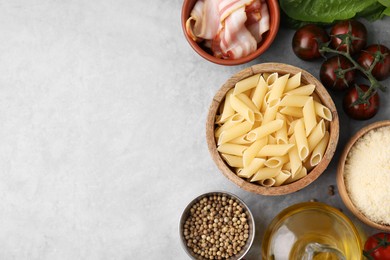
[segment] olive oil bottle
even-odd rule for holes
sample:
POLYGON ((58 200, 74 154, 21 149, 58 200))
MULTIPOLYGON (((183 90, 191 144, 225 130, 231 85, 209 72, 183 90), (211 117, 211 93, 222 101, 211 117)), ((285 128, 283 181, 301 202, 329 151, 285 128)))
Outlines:
POLYGON ((321 260, 325 260, 362 259, 362 246, 358 232, 351 221, 343 214, 338 210, 325 204, 316 202, 309 202, 294 205, 282 211, 272 222, 266 231, 263 241, 262 250, 262 255, 263 259, 287 260, 295 260, 299 259, 306 260, 312 259, 321 260))

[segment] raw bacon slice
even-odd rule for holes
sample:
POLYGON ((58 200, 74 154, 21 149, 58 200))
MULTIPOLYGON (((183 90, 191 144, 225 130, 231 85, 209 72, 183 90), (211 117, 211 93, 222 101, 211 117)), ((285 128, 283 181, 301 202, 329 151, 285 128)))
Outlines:
POLYGON ((256 40, 244 25, 247 19, 245 8, 246 7, 242 7, 233 13, 225 20, 223 37, 221 39, 221 49, 225 59, 235 59, 246 56, 253 52, 257 49, 257 44, 256 40))
POLYGON ((219 14, 221 23, 223 23, 226 18, 237 10, 244 6, 247 6, 251 4, 253 0, 221 0, 218 6, 219 8, 219 14))
POLYGON ((253 24, 258 22, 261 18, 261 4, 260 0, 254 0, 250 5, 246 6, 245 11, 247 15, 247 20, 245 24, 247 27, 253 24))
POLYGON ((195 5, 191 12, 191 16, 186 22, 186 26, 187 32, 194 41, 198 41, 204 39, 213 39, 217 33, 220 28, 220 21, 218 6, 220 0, 198 0, 195 5))
POLYGON ((261 16, 260 20, 249 25, 247 21, 247 27, 248 29, 255 38, 257 42, 257 43, 261 42, 263 33, 264 33, 269 30, 269 13, 267 5, 264 0, 261 1, 260 16, 261 16))
POLYGON ((267 5, 265 0, 198 0, 191 12, 191 16, 186 23, 186 29, 189 36, 195 41, 204 41, 204 46, 211 49, 215 57, 226 59, 237 59, 248 55, 256 51, 257 45, 262 39, 262 34, 269 30, 269 14, 267 5))

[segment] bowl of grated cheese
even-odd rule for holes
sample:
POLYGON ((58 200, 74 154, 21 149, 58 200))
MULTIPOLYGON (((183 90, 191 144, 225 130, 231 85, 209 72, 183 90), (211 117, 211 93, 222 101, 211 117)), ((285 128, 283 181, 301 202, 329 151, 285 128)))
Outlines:
POLYGON ((386 120, 373 123, 359 130, 350 140, 347 144, 342 154, 338 165, 337 176, 337 184, 342 199, 347 208, 364 223, 374 228, 386 231, 390 231, 390 191, 389 187, 390 181, 390 120, 386 120))

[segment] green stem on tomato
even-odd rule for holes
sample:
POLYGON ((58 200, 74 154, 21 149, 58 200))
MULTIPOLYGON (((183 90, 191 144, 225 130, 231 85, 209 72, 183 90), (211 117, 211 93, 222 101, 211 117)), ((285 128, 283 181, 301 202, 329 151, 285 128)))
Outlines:
POLYGON ((365 93, 362 98, 363 100, 367 100, 376 92, 378 88, 383 91, 386 89, 372 76, 371 72, 374 67, 377 63, 379 61, 377 57, 375 57, 375 58, 369 69, 370 70, 366 70, 362 67, 353 59, 349 53, 348 48, 349 45, 347 43, 347 52, 346 52, 335 50, 325 46, 321 47, 321 51, 336 54, 341 55, 348 59, 353 65, 353 67, 348 70, 356 69, 360 71, 367 77, 370 82, 370 86, 368 90, 365 93))

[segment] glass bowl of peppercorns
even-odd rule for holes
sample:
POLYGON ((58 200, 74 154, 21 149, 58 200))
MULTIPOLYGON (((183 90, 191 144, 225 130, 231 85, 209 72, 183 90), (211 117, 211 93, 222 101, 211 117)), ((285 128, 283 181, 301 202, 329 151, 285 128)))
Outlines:
POLYGON ((181 216, 179 230, 182 243, 184 249, 189 256, 194 259, 229 259, 233 260, 240 259, 249 251, 254 239, 255 229, 255 225, 252 213, 245 203, 239 198, 231 193, 220 191, 215 191, 203 194, 192 200, 186 207, 181 216))

